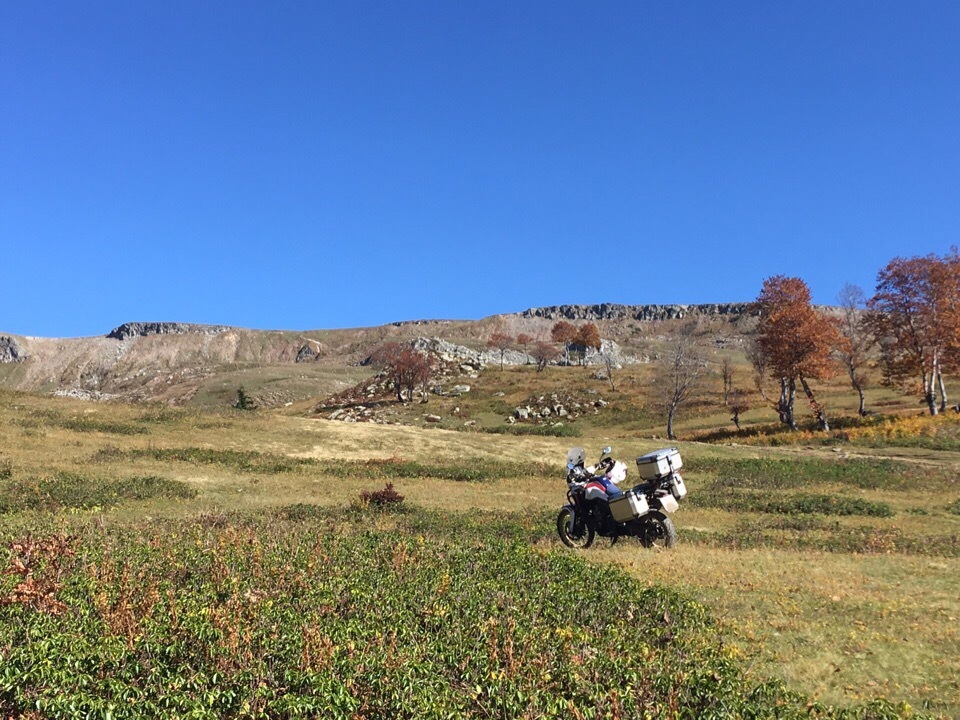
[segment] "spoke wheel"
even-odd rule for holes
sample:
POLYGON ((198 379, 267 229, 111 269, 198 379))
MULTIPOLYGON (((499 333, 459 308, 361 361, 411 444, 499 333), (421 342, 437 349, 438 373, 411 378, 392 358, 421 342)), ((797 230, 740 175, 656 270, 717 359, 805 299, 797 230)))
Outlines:
POLYGON ((658 511, 653 511, 642 519, 643 527, 638 539, 643 546, 649 548, 673 548, 677 541, 677 535, 675 527, 670 518, 658 511))
POLYGON ((595 535, 594 530, 586 525, 581 518, 576 520, 571 530, 570 524, 572 514, 569 508, 564 507, 559 513, 557 519, 557 532, 562 542, 569 547, 579 549, 584 549, 590 547, 594 541, 595 535))

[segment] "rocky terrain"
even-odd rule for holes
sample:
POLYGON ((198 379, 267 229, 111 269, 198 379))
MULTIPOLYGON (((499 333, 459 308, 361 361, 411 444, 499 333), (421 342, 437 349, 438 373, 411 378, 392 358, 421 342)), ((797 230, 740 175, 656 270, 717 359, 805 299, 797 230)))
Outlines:
MULTIPOLYGON (((475 321, 439 320, 402 321, 378 327, 297 332, 252 330, 221 325, 204 325, 174 322, 130 322, 119 325, 103 336, 61 339, 0 335, 0 387, 101 400, 149 401, 182 404, 219 393, 220 401, 242 384, 253 390, 262 405, 283 404, 321 394, 313 388, 318 378, 336 378, 325 384, 324 391, 339 391, 352 386, 365 372, 361 366, 375 348, 387 341, 410 343, 445 363, 479 368, 501 364, 500 352, 485 345, 492 333, 525 334, 537 340, 549 340, 551 327, 557 319, 597 322, 604 342, 601 352, 589 350, 581 362, 602 366, 609 357, 615 367, 649 361, 652 346, 669 334, 671 324, 693 314, 717 323, 718 347, 740 339, 749 328, 746 304, 705 305, 568 305, 530 309, 519 313, 492 316, 475 321)), ((513 347, 502 355, 504 365, 525 365, 533 362, 527 348, 513 347)))

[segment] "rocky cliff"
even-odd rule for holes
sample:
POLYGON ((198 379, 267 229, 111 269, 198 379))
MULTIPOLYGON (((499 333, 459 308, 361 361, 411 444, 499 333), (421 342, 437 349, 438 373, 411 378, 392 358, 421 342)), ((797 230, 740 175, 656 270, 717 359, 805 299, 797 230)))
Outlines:
POLYGON ((123 340, 132 337, 143 337, 152 335, 173 334, 199 334, 212 335, 236 329, 229 326, 171 322, 131 322, 120 325, 107 334, 108 338, 123 340))
POLYGON ((700 304, 692 305, 628 305, 608 303, 590 305, 563 305, 528 309, 521 314, 523 318, 534 318, 601 321, 599 320, 631 320, 646 321, 680 319, 689 315, 738 317, 749 312, 749 303, 700 304))
POLYGON ((14 337, 7 336, 0 336, 0 363, 8 363, 21 362, 25 360, 27 356, 23 349, 14 337))

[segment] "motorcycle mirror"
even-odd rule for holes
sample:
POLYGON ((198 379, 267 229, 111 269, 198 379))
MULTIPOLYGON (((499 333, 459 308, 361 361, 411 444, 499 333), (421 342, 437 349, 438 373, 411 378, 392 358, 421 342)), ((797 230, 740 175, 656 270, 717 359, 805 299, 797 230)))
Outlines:
POLYGON ((602 455, 607 455, 612 452, 612 448, 610 446, 606 446, 602 451, 602 455))

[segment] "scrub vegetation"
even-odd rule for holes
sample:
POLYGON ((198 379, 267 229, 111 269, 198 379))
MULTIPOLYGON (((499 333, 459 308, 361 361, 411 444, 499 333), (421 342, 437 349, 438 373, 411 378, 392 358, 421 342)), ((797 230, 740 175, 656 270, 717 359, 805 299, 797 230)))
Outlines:
MULTIPOLYGON (((108 404, 0 391, 0 715, 31 717, 553 717, 950 717, 960 715, 960 518, 959 455, 946 447, 922 448, 891 434, 880 443, 835 442, 828 447, 802 439, 781 445, 679 442, 689 494, 675 517, 681 545, 662 553, 605 544, 579 553, 562 548, 552 527, 564 499, 563 460, 571 440, 547 435, 514 435, 314 420, 286 410, 208 411, 108 404)), ((665 443, 630 425, 645 422, 630 372, 622 372, 603 412, 579 422, 588 456, 608 442, 626 462, 665 443)), ((495 392, 530 397, 530 382, 591 384, 590 368, 529 368, 485 371, 462 403, 506 402, 495 392)), ((680 425, 683 435, 710 421, 706 415, 680 425)), ((949 414, 923 420, 950 429, 955 421, 949 414)), ((835 418, 831 433, 851 431, 835 418)), ((865 417, 863 429, 882 425, 865 417)))

